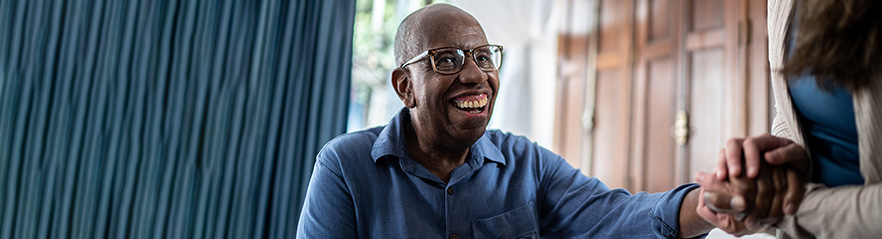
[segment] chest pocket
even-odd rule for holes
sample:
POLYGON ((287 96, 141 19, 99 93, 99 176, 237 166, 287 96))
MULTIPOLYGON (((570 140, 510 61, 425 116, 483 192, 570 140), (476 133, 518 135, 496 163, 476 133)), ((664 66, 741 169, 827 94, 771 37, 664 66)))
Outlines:
POLYGON ((472 227, 475 238, 539 238, 538 231, 538 219, 536 215, 535 205, 532 202, 525 205, 499 215, 479 220, 472 222, 472 227))

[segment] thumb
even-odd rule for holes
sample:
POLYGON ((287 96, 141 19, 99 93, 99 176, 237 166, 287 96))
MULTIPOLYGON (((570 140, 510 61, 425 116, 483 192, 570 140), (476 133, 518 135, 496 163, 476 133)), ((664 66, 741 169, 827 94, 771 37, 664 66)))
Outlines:
POLYGON ((707 190, 704 195, 705 204, 713 211, 719 213, 743 213, 746 209, 746 202, 743 196, 739 195, 733 195, 723 192, 707 190))

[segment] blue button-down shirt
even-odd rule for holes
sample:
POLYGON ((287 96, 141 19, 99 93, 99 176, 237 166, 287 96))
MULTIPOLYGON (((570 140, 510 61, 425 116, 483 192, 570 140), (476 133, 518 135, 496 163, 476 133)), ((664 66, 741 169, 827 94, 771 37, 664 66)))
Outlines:
POLYGON ((525 137, 489 130, 471 146, 466 162, 452 171, 449 182, 445 183, 420 164, 411 159, 406 148, 403 125, 410 123, 409 111, 405 108, 386 126, 342 135, 327 143, 318 155, 299 222, 298 238, 455 238, 510 238, 535 238, 541 237, 567 238, 675 238, 679 230, 678 220, 681 201, 697 185, 684 185, 667 192, 652 194, 642 192, 633 195, 623 189, 612 190, 595 178, 587 177, 571 166, 561 157, 531 142, 525 137))

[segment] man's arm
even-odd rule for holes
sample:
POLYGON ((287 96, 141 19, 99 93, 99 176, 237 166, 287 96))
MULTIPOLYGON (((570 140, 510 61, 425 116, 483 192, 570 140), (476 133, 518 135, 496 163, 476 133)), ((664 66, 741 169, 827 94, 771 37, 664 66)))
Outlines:
POLYGON ((694 237, 709 231, 713 227, 694 220, 702 220, 694 215, 685 215, 686 223, 681 223, 681 205, 684 210, 695 210, 697 195, 692 192, 699 186, 694 184, 682 185, 666 192, 650 194, 646 192, 631 193, 623 189, 610 189, 596 178, 590 178, 575 169, 558 156, 549 151, 546 155, 551 157, 547 160, 539 160, 541 191, 539 200, 541 232, 543 236, 561 238, 607 238, 620 237, 649 238, 676 238, 688 235, 694 237), (688 233, 681 232, 681 225, 685 225, 688 233), (684 198, 690 198, 689 202, 684 203, 684 198), (686 196, 691 192, 692 196, 686 196))
POLYGON ((325 165, 334 160, 322 159, 331 153, 323 149, 317 158, 313 173, 308 187, 297 230, 297 238, 357 238, 354 203, 343 179, 338 171, 334 171, 336 165, 325 165))
POLYGON ((692 238, 707 233, 716 226, 709 223, 699 216, 695 209, 698 207, 699 201, 700 190, 694 189, 689 192, 684 198, 680 208, 679 221, 680 228, 679 237, 684 238, 692 238))

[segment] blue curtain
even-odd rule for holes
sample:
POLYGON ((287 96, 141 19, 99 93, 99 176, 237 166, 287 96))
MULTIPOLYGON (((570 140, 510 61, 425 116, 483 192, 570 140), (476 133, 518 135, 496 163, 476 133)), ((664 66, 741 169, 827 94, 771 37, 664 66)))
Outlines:
POLYGON ((308 0, 235 0, 0 0, 0 238, 294 238, 302 201, 318 149, 328 140, 344 132, 350 84, 351 48, 355 0, 314 1, 308 0))

